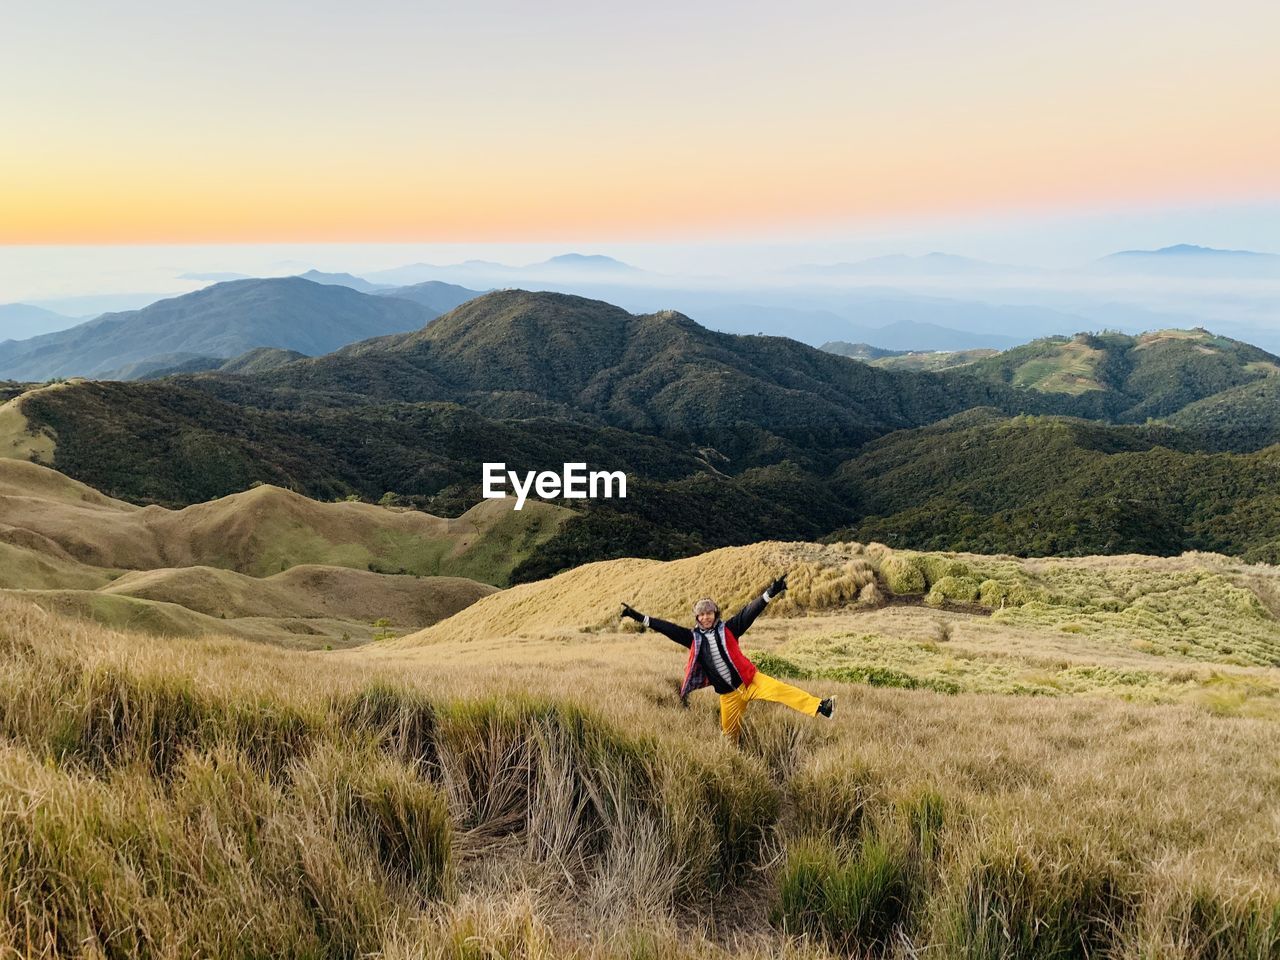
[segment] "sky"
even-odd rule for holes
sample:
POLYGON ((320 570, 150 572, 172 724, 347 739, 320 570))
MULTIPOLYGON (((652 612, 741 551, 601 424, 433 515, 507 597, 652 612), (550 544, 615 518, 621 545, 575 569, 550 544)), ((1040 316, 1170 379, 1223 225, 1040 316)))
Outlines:
POLYGON ((561 249, 595 243, 638 251, 690 244, 829 244, 883 253, 870 238, 901 237, 900 246, 964 236, 989 237, 1038 236, 1037 225, 1065 224, 1064 241, 1030 247, 1041 260, 1067 259, 1108 243, 1079 224, 1110 223, 1115 247, 1143 243, 1122 226, 1180 218, 1202 231, 1168 240, 1279 250, 1280 238, 1260 221, 1280 202, 1279 3, 1248 0, 1035 4, 1005 0, 866 2, 543 2, 224 2, 216 7, 180 0, 107 4, 65 1, 12 6, 0 34, 0 244, 26 247, 191 244, 413 244, 561 249))

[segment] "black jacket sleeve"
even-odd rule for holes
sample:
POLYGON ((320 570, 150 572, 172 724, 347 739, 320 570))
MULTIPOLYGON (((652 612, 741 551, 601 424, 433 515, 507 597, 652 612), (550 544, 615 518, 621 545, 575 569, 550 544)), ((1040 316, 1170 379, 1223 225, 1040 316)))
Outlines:
POLYGON ((687 648, 692 645, 692 628, 681 626, 677 624, 654 617, 648 617, 646 625, 658 631, 673 641, 687 648))
POLYGON ((750 602, 741 610, 726 622, 726 625, 735 637, 740 638, 746 631, 765 607, 767 603, 762 595, 750 602))

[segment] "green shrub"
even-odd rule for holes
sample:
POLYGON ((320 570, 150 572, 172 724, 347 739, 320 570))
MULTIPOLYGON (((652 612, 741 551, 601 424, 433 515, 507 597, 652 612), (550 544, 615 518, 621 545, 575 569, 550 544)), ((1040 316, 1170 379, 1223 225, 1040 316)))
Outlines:
POLYGON ((1000 608, 1012 602, 1012 590, 1009 584, 989 578, 982 581, 979 586, 979 599, 982 604, 994 608, 1000 608))
POLYGON ((973 603, 978 600, 980 587, 979 583, 975 578, 967 576, 956 576, 948 574, 934 581, 930 590, 925 599, 925 603, 934 606, 941 606, 947 601, 962 603, 973 603))
POLYGON ((896 595, 911 595, 924 593, 927 587, 925 575, 917 557, 894 554, 882 560, 880 571, 890 592, 896 595))
POLYGON ((971 578, 971 572, 965 563, 957 559, 935 554, 921 554, 916 557, 917 562, 925 576, 927 584, 931 587, 946 578, 971 578))
POLYGON ((768 653, 752 654, 752 661, 759 670, 769 676, 776 677, 785 677, 799 679, 807 679, 813 677, 813 671, 794 661, 776 654, 768 653))

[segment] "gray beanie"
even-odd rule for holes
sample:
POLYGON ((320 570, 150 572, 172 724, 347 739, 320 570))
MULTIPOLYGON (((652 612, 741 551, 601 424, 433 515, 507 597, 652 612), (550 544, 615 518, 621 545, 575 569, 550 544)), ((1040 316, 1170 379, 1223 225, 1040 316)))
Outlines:
POLYGON ((695 616, 705 612, 712 612, 718 616, 720 613, 720 608, 710 597, 701 599, 694 604, 693 608, 693 612, 695 616))

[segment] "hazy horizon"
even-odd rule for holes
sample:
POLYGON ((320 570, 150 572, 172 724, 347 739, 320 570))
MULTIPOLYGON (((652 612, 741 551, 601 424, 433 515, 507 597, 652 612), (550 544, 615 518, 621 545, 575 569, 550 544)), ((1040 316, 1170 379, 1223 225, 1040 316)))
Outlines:
POLYGON ((1017 267, 1067 271, 1121 250, 1152 249, 1184 243, 1223 249, 1280 253, 1280 200, 1242 205, 1066 214, 1030 214, 1020 217, 882 222, 863 227, 739 238, 718 237, 660 242, 589 239, 539 242, 131 244, 70 245, 54 244, 0 246, 0 304, 118 293, 183 293, 204 285, 180 278, 187 273, 240 273, 256 276, 282 276, 314 269, 360 275, 422 262, 443 266, 479 259, 521 267, 569 252, 610 256, 643 270, 673 278, 710 277, 729 284, 753 285, 800 265, 851 262, 891 255, 921 256, 938 252, 1017 267))

